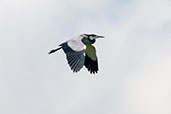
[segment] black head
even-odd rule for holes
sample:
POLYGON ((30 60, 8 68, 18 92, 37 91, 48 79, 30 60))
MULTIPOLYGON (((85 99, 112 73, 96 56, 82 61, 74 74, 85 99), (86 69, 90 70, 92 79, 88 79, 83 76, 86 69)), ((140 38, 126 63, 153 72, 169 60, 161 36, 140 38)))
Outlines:
POLYGON ((104 38, 104 36, 99 36, 95 34, 84 34, 80 35, 84 38, 82 40, 84 44, 91 44, 95 43, 96 39, 99 38, 104 38))

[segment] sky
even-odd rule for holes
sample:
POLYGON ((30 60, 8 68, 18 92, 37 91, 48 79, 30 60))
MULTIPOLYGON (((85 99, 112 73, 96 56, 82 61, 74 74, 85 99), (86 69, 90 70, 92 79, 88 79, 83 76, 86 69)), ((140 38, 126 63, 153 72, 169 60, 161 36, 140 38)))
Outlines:
POLYGON ((0 3, 0 76, 0 113, 3 114, 171 114, 171 44, 171 0, 88 0, 84 1, 74 0, 1 0, 0 3), (85 67, 79 73, 72 73, 68 65, 62 50, 55 53, 49 56, 47 52, 60 44, 83 33, 94 33, 100 35, 104 35, 106 39, 100 39, 95 43, 99 65, 99 72, 95 75, 90 74, 85 67))

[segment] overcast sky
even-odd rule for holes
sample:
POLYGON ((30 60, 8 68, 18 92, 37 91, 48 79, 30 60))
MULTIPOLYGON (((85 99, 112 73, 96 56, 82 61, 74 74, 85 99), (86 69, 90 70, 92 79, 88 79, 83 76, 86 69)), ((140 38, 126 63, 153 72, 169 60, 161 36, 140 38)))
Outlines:
POLYGON ((0 3, 0 114, 171 114, 171 24, 171 0, 87 0, 83 1, 79 0, 1 0, 0 3), (61 43, 82 33, 95 33, 99 35, 104 35, 106 39, 99 39, 94 46, 96 46, 100 70, 98 74, 92 75, 84 68, 78 73, 72 73, 68 65, 62 50, 50 56, 47 54, 49 50, 57 47, 61 43))

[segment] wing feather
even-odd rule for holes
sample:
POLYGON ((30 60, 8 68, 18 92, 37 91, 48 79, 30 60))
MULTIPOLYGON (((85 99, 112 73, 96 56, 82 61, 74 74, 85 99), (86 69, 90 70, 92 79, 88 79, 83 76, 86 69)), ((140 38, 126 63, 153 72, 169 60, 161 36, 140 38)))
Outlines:
POLYGON ((79 50, 81 51, 76 51, 71 48, 67 43, 66 41, 65 43, 64 43, 60 45, 64 51, 65 52, 67 61, 70 67, 73 72, 77 72, 80 71, 80 70, 84 65, 85 58, 84 53, 85 53, 85 49, 79 50))
POLYGON ((87 68, 89 72, 94 74, 98 72, 98 59, 97 59, 95 47, 92 45, 88 44, 87 46, 86 44, 86 50, 85 63, 84 64, 86 68, 87 68))

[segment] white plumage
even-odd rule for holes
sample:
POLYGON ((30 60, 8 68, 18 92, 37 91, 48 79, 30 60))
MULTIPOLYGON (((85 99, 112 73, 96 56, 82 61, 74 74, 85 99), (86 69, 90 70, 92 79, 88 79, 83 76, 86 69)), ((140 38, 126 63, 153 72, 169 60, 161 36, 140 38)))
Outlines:
POLYGON ((80 51, 86 49, 86 47, 81 40, 82 38, 82 36, 81 36, 74 38, 70 39, 67 43, 69 47, 75 51, 80 51))

